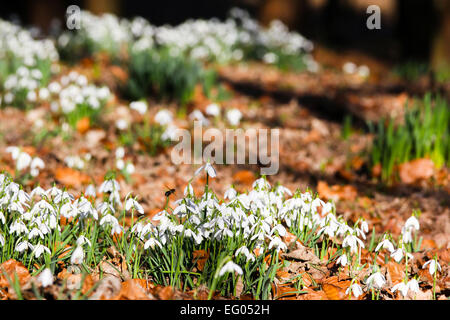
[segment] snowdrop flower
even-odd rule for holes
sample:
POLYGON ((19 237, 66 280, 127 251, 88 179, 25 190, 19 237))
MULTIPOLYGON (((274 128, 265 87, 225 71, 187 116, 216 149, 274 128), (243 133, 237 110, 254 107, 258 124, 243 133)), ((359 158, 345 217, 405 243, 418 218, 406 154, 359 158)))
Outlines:
POLYGON ((117 218, 110 214, 106 214, 105 217, 104 215, 100 221, 100 225, 102 226, 105 225, 109 225, 114 227, 115 226, 119 224, 117 218))
POLYGON ((358 67, 357 70, 358 75, 364 78, 368 77, 370 75, 370 71, 369 67, 365 65, 362 65, 358 67))
POLYGON ((50 269, 48 268, 46 268, 40 273, 38 277, 38 281, 42 286, 43 287, 47 287, 53 284, 53 276, 50 269))
POLYGON ((16 163, 16 167, 18 171, 20 171, 28 167, 32 161, 32 159, 30 155, 28 153, 24 152, 20 152, 20 153, 17 158, 16 163))
POLYGON ((84 258, 84 253, 83 249, 81 245, 77 245, 76 249, 73 252, 71 256, 71 261, 70 259, 71 264, 75 264, 79 265, 83 262, 84 258))
POLYGON ((361 224, 361 230, 365 233, 367 233, 369 228, 368 229, 368 224, 364 219, 361 224))
POLYGON ((357 67, 355 63, 351 62, 346 62, 342 67, 344 72, 348 74, 352 74, 356 72, 357 71, 357 67))
POLYGON ((195 171, 194 176, 197 176, 201 171, 205 171, 208 175, 209 177, 214 178, 217 176, 216 172, 212 165, 208 162, 207 163, 199 168, 195 171))
POLYGON ((409 288, 408 287, 404 282, 400 282, 392 287, 391 291, 394 292, 398 290, 402 295, 404 297, 406 296, 409 288))
POLYGON ((441 271, 441 267, 439 263, 435 260, 437 259, 433 259, 428 261, 423 265, 422 269, 424 269, 428 264, 429 266, 429 271, 430 275, 433 275, 436 271, 437 270, 441 271))
POLYGON ((235 255, 236 257, 242 254, 246 256, 247 261, 254 261, 255 259, 254 255, 250 253, 247 247, 246 246, 242 246, 242 247, 236 250, 235 255))
POLYGON ((117 223, 118 224, 113 225, 111 229, 111 235, 116 235, 114 234, 120 235, 122 233, 123 229, 121 225, 117 223))
POLYGON ((39 173, 39 169, 43 169, 45 168, 45 164, 43 160, 41 158, 37 157, 35 157, 31 162, 30 166, 31 168, 30 172, 33 177, 36 177, 39 173))
POLYGON ((0 236, 0 245, 3 246, 4 246, 5 242, 5 239, 1 233, 0 236))
POLYGON ((395 251, 393 244, 385 237, 384 236, 384 240, 379 243, 375 249, 376 252, 378 252, 382 246, 383 249, 388 249, 391 253, 395 251))
POLYGON ((45 194, 45 190, 39 186, 36 187, 31 191, 30 196, 31 197, 33 198, 35 196, 43 196, 41 195, 45 194))
POLYGON ((134 110, 135 110, 142 115, 146 113, 147 109, 147 104, 143 101, 135 101, 130 103, 130 108, 134 110))
POLYGON ((125 205, 125 209, 126 211, 130 211, 133 207, 139 214, 144 214, 144 210, 142 206, 136 200, 132 198, 130 198, 126 201, 125 205))
POLYGON ((362 295, 363 292, 361 286, 357 283, 355 283, 348 287, 345 293, 348 295, 350 294, 350 292, 357 298, 361 295, 362 295))
POLYGON ((238 126, 242 117, 242 113, 237 109, 232 109, 227 112, 226 116, 229 123, 234 126, 238 126))
POLYGON ((45 88, 41 88, 39 91, 39 98, 42 100, 47 100, 49 98, 50 94, 50 93, 49 89, 45 88))
POLYGON ((347 265, 348 261, 347 255, 345 253, 341 255, 336 261, 337 264, 339 264, 344 267, 347 265))
POLYGON ((24 251, 29 249, 33 250, 33 245, 27 241, 22 241, 17 244, 15 248, 15 251, 20 253, 24 252, 24 251))
POLYGON ((120 186, 118 182, 117 181, 113 179, 110 179, 103 182, 99 189, 99 192, 104 193, 119 191, 120 190, 120 186))
POLYGON ((418 220, 414 215, 407 219, 407 221, 405 223, 404 228, 407 230, 415 229, 416 231, 420 229, 420 225, 418 220))
POLYGON ((171 123, 173 121, 172 114, 169 110, 165 109, 163 109, 159 111, 158 112, 155 116, 154 120, 161 125, 167 125, 171 123))
POLYGON ((208 105, 206 108, 206 114, 210 115, 211 116, 216 117, 220 115, 220 107, 216 104, 215 103, 208 105))
POLYGON ((231 200, 235 199, 237 195, 237 191, 234 188, 230 187, 229 189, 225 191, 224 195, 224 199, 228 199, 231 200))
POLYGON ((117 159, 116 162, 116 168, 121 171, 125 168, 125 163, 123 159, 117 159))
POLYGON ((284 237, 286 234, 286 230, 283 225, 279 224, 273 228, 271 232, 271 234, 275 234, 273 233, 278 232, 278 235, 282 237, 284 237))
POLYGON ((129 174, 133 174, 135 171, 135 166, 130 162, 128 162, 125 168, 126 173, 129 174))
POLYGON ((194 196, 194 190, 191 184, 189 182, 188 184, 184 190, 184 195, 186 196, 190 195, 188 196, 194 196))
POLYGON ((268 249, 270 250, 270 249, 274 248, 278 250, 281 250, 286 251, 287 249, 287 247, 285 243, 279 237, 275 237, 270 241, 268 249))
POLYGON ((364 248, 364 243, 358 238, 354 235, 349 235, 344 238, 342 245, 345 249, 345 247, 350 247, 352 253, 353 252, 357 252, 358 248, 358 243, 360 247, 364 248))
POLYGON ((120 130, 124 130, 128 128, 128 122, 124 119, 118 119, 115 123, 116 127, 120 130))
POLYGON ((37 244, 34 248, 32 254, 34 254, 35 258, 39 258, 44 252, 48 254, 51 254, 51 251, 45 246, 41 244, 37 244))
POLYGON ((195 110, 189 115, 189 119, 193 121, 199 121, 201 125, 205 125, 206 127, 209 123, 209 120, 204 117, 203 113, 199 110, 195 110))
POLYGON ((263 59, 264 62, 268 64, 272 64, 276 62, 278 58, 277 55, 272 52, 267 52, 269 53, 264 54, 263 59))
POLYGON ((398 263, 403 259, 404 255, 407 255, 409 259, 412 259, 413 257, 413 255, 407 252, 406 252, 404 248, 399 248, 392 252, 391 257, 398 263))
POLYGON ((77 246, 81 246, 86 243, 91 247, 91 243, 90 240, 85 237, 86 236, 80 235, 82 236, 79 236, 76 242, 77 244, 77 246))
POLYGON ((219 273, 219 277, 220 277, 227 273, 235 273, 235 272, 242 276, 243 272, 243 271, 241 267, 233 262, 234 261, 229 261, 220 269, 219 273))
POLYGON ((84 195, 85 193, 85 197, 86 196, 96 197, 96 190, 93 184, 90 184, 86 189, 84 195))
POLYGON ((34 228, 29 232, 28 237, 29 240, 34 238, 35 237, 39 236, 42 239, 44 239, 44 235, 38 228, 34 228))
POLYGON ((125 149, 122 147, 118 147, 115 152, 115 157, 119 159, 122 159, 125 155, 125 149))
POLYGON ((402 241, 405 243, 409 243, 413 242, 413 238, 411 229, 407 229, 404 227, 403 226, 401 231, 402 235, 402 241))
POLYGON ((414 293, 418 293, 420 290, 418 282, 415 278, 412 278, 407 284, 408 290, 414 293))
POLYGON ((160 242, 154 238, 152 237, 146 241, 144 245, 144 249, 146 249, 150 248, 154 249, 156 245, 160 248, 162 248, 162 246, 160 242))
POLYGON ((386 280, 384 276, 379 272, 376 272, 369 276, 367 280, 367 285, 371 288, 375 287, 373 288, 381 289, 384 285, 386 282, 386 280))

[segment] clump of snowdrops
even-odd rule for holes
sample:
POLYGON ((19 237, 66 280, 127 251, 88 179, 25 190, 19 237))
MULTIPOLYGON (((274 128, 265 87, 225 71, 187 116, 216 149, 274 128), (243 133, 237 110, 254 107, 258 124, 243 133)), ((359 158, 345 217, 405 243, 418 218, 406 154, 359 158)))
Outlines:
MULTIPOLYGON (((209 181, 218 175, 209 162, 197 170, 195 175, 206 174, 206 182, 202 196, 196 196, 191 183, 187 185, 182 199, 177 200, 174 208, 169 207, 167 201, 164 210, 150 218, 144 215, 144 210, 137 198, 129 194, 123 200, 120 195, 120 184, 109 174, 98 188, 91 185, 77 198, 56 186, 45 190, 38 186, 29 193, 5 174, 0 175, 0 262, 13 258, 21 262, 36 275, 44 271, 57 274, 63 266, 76 273, 91 273, 108 254, 108 249, 113 247, 120 253, 132 278, 147 278, 157 284, 173 286, 181 290, 190 290, 205 284, 210 290, 209 299, 216 291, 225 296, 234 296, 239 285, 242 294, 249 293, 256 299, 271 299, 271 290, 277 271, 286 263, 279 257, 289 249, 285 237, 292 235, 305 246, 309 248, 322 260, 327 256, 327 263, 334 260, 343 268, 347 265, 354 280, 346 293, 357 297, 368 290, 375 300, 386 285, 386 280, 374 258, 372 263, 361 265, 361 251, 365 246, 366 235, 369 231, 367 223, 361 219, 351 228, 341 216, 336 216, 334 204, 326 203, 309 192, 292 191, 280 185, 271 186, 265 178, 257 179, 249 192, 239 193, 233 188, 228 188, 222 199, 209 187, 209 181), (357 278, 357 273, 365 267, 370 271, 362 283, 357 278), (334 255, 326 255, 330 248, 337 248, 334 255), (131 224, 125 224, 125 216, 131 216, 131 224)), ((407 267, 412 255, 420 246, 417 242, 418 220, 416 214, 407 220, 397 245, 387 233, 377 244, 373 232, 368 251, 379 252, 386 249, 390 254, 385 257, 399 262, 405 258, 407 267)), ((414 293, 419 290, 417 278, 408 278, 408 271, 403 282, 394 284, 393 291, 399 290, 404 297, 409 290, 414 293)), ((440 264, 434 259, 426 263, 435 278, 440 264)))

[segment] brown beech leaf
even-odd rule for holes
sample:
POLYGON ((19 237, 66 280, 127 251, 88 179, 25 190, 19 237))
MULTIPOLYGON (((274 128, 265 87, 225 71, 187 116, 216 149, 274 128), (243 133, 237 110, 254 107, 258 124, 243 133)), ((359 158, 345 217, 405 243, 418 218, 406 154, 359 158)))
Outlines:
POLYGON ((286 284, 278 284, 278 286, 275 282, 272 287, 273 291, 273 295, 275 300, 287 300, 294 299, 295 301, 299 290, 286 284))
POLYGON ((232 178, 235 183, 239 183, 245 185, 250 185, 254 182, 255 178, 255 176, 253 172, 248 170, 241 170, 239 171, 233 175, 233 178, 232 178))
POLYGON ((323 284, 322 286, 323 290, 327 296, 328 299, 331 300, 344 300, 348 297, 345 293, 345 290, 333 284, 323 284))
POLYGON ((89 176, 71 168, 67 167, 63 168, 56 168, 54 172, 55 178, 61 183, 67 186, 73 187, 75 188, 79 188, 84 184, 88 184, 91 180, 89 176))
POLYGON ((405 276, 404 270, 405 272, 405 267, 402 265, 393 261, 389 261, 386 265, 386 267, 392 283, 394 285, 403 281, 403 280, 405 276))
POLYGON ((138 281, 141 279, 131 279, 122 283, 122 285, 119 294, 113 299, 116 300, 148 300, 154 298, 152 295, 148 295, 145 291, 146 291, 141 285, 141 281, 138 281))
POLYGON ((197 263, 197 268, 199 271, 203 271, 205 265, 207 260, 209 257, 209 249, 208 252, 204 250, 196 250, 194 251, 193 252, 193 257, 192 261, 197 263))
POLYGON ((282 254, 283 258, 292 259, 301 261, 305 262, 309 262, 315 264, 320 264, 321 262, 319 258, 314 254, 313 250, 302 245, 298 243, 297 244, 297 248, 294 250, 288 253, 282 254))
POLYGON ((326 294, 323 290, 318 291, 314 291, 314 290, 309 288, 305 288, 301 291, 307 291, 307 293, 305 294, 300 295, 298 298, 298 300, 328 300, 328 298, 326 294))
POLYGON ((84 117, 80 119, 79 119, 76 124, 76 128, 79 133, 83 134, 87 132, 89 130, 90 126, 90 121, 89 117, 84 117))
POLYGON ((17 261, 13 259, 9 259, 0 265, 0 287, 9 287, 10 285, 8 278, 14 282, 15 276, 16 274, 18 279, 20 286, 22 286, 28 282, 31 278, 30 274, 28 270, 22 263, 17 261))
POLYGON ((334 185, 330 187, 327 183, 323 181, 318 182, 317 190, 321 198, 328 200, 332 200, 336 201, 341 200, 347 200, 352 201, 356 199, 357 195, 357 191, 355 187, 350 185, 341 186, 339 185, 334 185))
POLYGON ((407 162, 399 165, 399 173, 400 179, 403 183, 408 184, 412 184, 421 180, 426 180, 433 176, 435 167, 433 161, 426 158, 421 158, 423 159, 418 159, 407 162))
POLYGON ((162 300, 172 300, 174 295, 174 291, 172 287, 170 286, 164 287, 160 287, 159 285, 156 290, 158 297, 162 300))

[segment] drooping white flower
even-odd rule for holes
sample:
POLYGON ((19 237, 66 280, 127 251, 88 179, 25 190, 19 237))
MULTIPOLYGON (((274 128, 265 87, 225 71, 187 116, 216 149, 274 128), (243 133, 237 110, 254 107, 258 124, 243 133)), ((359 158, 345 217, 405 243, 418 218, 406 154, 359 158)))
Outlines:
POLYGON ((134 163, 128 162, 125 167, 125 170, 127 174, 133 174, 135 171, 135 166, 132 164, 134 163))
POLYGON ((409 259, 412 259, 413 257, 413 255, 408 252, 403 248, 399 248, 392 252, 391 256, 397 263, 401 261, 405 254, 406 255, 407 255, 409 259))
POLYGON ((43 287, 47 287, 53 284, 53 276, 51 270, 48 268, 46 268, 40 273, 38 277, 38 281, 42 286, 43 287))
POLYGON ((406 221, 404 226, 406 230, 415 229, 417 232, 420 228, 420 225, 418 220, 414 215, 409 218, 408 217, 407 221, 406 221))
POLYGON ((109 225, 113 227, 119 224, 117 218, 110 214, 105 214, 100 221, 100 225, 102 226, 105 225, 109 225))
POLYGON ((154 120, 161 125, 167 125, 173 122, 172 114, 169 110, 165 109, 163 109, 159 111, 158 112, 155 116, 154 120))
POLYGON ((86 196, 96 197, 96 190, 93 184, 91 184, 87 186, 84 195, 85 193, 85 197, 86 196))
POLYGON ((369 276, 367 280, 367 284, 369 288, 374 288, 381 289, 384 285, 386 282, 386 280, 384 276, 379 272, 376 272, 369 276))
POLYGON ((408 290, 414 293, 418 293, 420 290, 418 282, 415 278, 412 278, 407 284, 408 290))
POLYGON ((358 245, 363 248, 364 248, 364 243, 358 238, 354 235, 347 235, 344 239, 342 245, 345 249, 345 247, 350 247, 351 252, 357 252, 358 250, 358 245))
POLYGON ((347 254, 346 255, 345 253, 341 255, 336 261, 337 264, 339 264, 344 267, 347 265, 348 261, 347 254))
POLYGON ((188 196, 194 196, 194 190, 191 184, 189 182, 188 184, 184 190, 184 195, 186 196, 190 195, 188 196))
POLYGON ((220 277, 227 273, 237 273, 240 275, 244 274, 243 273, 243 271, 241 267, 233 262, 234 261, 229 261, 220 269, 219 273, 219 277, 220 277))
POLYGON ((189 114, 189 119, 193 121, 198 121, 203 127, 203 125, 205 126, 209 125, 209 121, 203 114, 200 110, 194 110, 193 112, 189 114))
POLYGON ((51 253, 50 249, 45 246, 41 244, 36 244, 38 245, 34 246, 32 254, 34 254, 35 258, 39 258, 43 253, 51 254, 51 253))
POLYGON ((380 248, 388 249, 391 253, 395 250, 393 244, 386 238, 384 238, 377 246, 375 249, 376 252, 380 250, 380 248))
POLYGON ((147 103, 146 103, 143 101, 135 101, 130 103, 130 108, 134 110, 135 110, 142 115, 147 111, 147 103))
POLYGON ((363 292, 361 286, 357 283, 355 283, 348 287, 345 293, 348 295, 350 294, 350 292, 357 298, 361 295, 362 295, 363 292))
POLYGON ((391 291, 394 292, 398 290, 402 295, 404 298, 407 295, 408 291, 409 287, 408 289, 407 283, 406 285, 403 281, 397 284, 392 287, 391 291))
POLYGON ((211 116, 216 117, 220 115, 220 108, 217 104, 213 103, 206 107, 206 114, 210 115, 211 116))
POLYGON ((436 271, 437 270, 441 271, 441 267, 439 263, 435 260, 437 259, 433 259, 428 261, 422 266, 423 270, 428 264, 429 266, 429 272, 432 276, 436 271))
POLYGON ((228 199, 231 200, 235 199, 237 195, 237 191, 233 188, 231 187, 225 191, 224 195, 224 199, 228 199))
POLYGON ((77 245, 76 249, 73 252, 71 256, 71 264, 76 264, 78 265, 82 263, 84 259, 84 253, 83 249, 81 245, 77 245))
POLYGON ((125 209, 126 211, 130 211, 133 207, 139 214, 144 214, 144 210, 142 206, 136 200, 132 198, 130 198, 126 201, 125 205, 125 209))
POLYGON ((77 246, 81 246, 86 243, 87 244, 90 246, 91 246, 91 243, 89 239, 82 235, 80 235, 77 240, 77 242, 76 240, 77 246))
POLYGON ((33 250, 33 245, 27 241, 22 241, 18 243, 15 248, 15 251, 20 253, 24 252, 24 251, 29 249, 33 250))
POLYGON ((279 237, 275 237, 270 241, 268 249, 270 250, 270 249, 274 248, 274 249, 286 251, 287 249, 287 247, 285 243, 279 237))
POLYGON ((28 167, 32 161, 32 159, 30 155, 28 153, 24 152, 20 152, 16 161, 16 167, 18 171, 20 171, 28 167))
POLYGON ((229 110, 226 114, 226 117, 229 123, 234 126, 238 126, 242 117, 242 113, 237 109, 231 109, 233 110, 229 110))
POLYGON ((123 147, 119 147, 115 150, 115 154, 116 158, 121 159, 125 156, 125 149, 123 147))
POLYGON ((146 241, 144 245, 144 249, 152 248, 153 250, 157 245, 159 248, 163 248, 162 247, 161 243, 157 240, 155 238, 151 237, 146 241))
POLYGON ((208 175, 209 177, 214 178, 217 176, 216 172, 213 166, 208 162, 207 163, 196 170, 194 174, 195 176, 198 175, 201 171, 205 171, 208 175))

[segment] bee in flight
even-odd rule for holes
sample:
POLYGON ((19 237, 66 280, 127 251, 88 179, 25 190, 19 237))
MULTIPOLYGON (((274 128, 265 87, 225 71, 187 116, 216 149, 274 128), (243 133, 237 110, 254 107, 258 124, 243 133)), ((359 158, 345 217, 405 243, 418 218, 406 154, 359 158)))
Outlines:
POLYGON ((165 197, 169 197, 171 195, 175 193, 176 189, 174 188, 170 188, 166 186, 164 186, 168 189, 165 193, 165 197))

